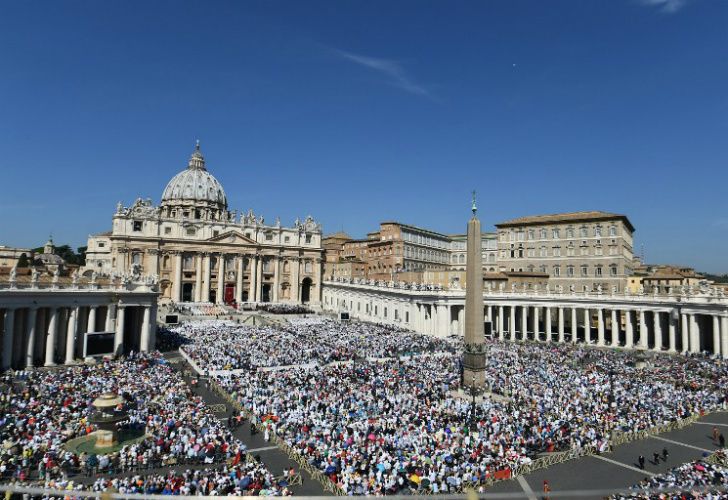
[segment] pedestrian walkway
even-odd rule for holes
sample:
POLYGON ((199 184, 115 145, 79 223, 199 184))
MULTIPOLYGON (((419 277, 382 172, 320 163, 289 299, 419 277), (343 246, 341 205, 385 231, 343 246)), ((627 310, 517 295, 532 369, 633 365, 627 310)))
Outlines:
MULTIPOLYGON (((530 498, 533 493, 531 486, 524 489, 524 485, 542 485, 545 479, 549 482, 552 492, 585 490, 585 484, 591 490, 624 490, 646 478, 663 473, 681 464, 699 459, 719 448, 719 444, 712 441, 711 426, 721 428, 728 425, 728 412, 719 412, 711 414, 684 428, 617 446, 612 452, 584 457, 559 464, 524 475, 524 481, 512 480, 499 482, 486 489, 487 492, 520 494, 520 498, 530 498), (655 453, 662 454, 663 448, 669 452, 666 460, 661 459, 655 464, 653 457, 655 453), (645 458, 645 468, 640 470, 638 458, 642 454, 645 458)), ((577 497, 586 500, 600 500, 604 498, 603 492, 590 495, 586 491, 577 497)), ((558 494, 550 494, 552 500, 559 498, 558 494)))
MULTIPOLYGON (((234 436, 244 442, 253 456, 260 457, 260 459, 275 476, 280 476, 283 472, 292 469, 301 474, 303 481, 301 485, 289 486, 295 495, 318 496, 331 495, 323 490, 323 486, 317 481, 313 479, 282 451, 277 446, 271 446, 260 433, 251 434, 249 430, 251 426, 247 423, 231 430, 234 436)), ((206 387, 204 382, 195 388, 190 384, 191 380, 185 372, 190 366, 185 362, 178 362, 181 358, 177 352, 167 352, 165 357, 175 369, 179 370, 187 383, 192 387, 192 391, 203 398, 208 405, 226 405, 226 412, 217 416, 226 423, 228 416, 233 414, 229 404, 220 396, 206 387)))

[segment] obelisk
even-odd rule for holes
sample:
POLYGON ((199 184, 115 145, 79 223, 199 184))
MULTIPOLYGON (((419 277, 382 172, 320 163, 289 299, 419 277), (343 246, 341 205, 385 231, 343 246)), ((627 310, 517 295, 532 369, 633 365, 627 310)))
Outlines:
POLYGON ((472 209, 472 216, 468 223, 467 230, 466 296, 465 309, 465 347, 463 359, 463 385, 470 388, 481 389, 485 388, 485 350, 484 327, 483 279, 482 270, 481 225, 476 215, 477 211, 475 194, 473 190, 472 209))

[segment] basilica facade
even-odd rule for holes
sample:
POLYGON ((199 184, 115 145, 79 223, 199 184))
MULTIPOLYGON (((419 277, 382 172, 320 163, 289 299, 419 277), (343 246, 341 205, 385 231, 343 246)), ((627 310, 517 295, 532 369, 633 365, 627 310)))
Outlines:
POLYGON ((117 205, 110 232, 89 236, 85 272, 113 276, 152 276, 159 280, 160 302, 186 302, 240 304, 247 302, 263 302, 320 303, 323 247, 321 226, 310 215, 301 221, 297 219, 292 227, 283 227, 278 219, 270 223, 250 210, 246 214, 228 210, 227 198, 221 184, 207 169, 198 143, 189 160, 187 167, 170 180, 163 192, 160 205, 156 207, 150 199, 137 199, 131 206, 117 205))

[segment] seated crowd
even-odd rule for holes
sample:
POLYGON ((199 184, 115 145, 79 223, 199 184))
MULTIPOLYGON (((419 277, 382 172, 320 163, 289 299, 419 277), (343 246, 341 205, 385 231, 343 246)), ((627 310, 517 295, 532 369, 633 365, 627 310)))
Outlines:
POLYGON ((392 326, 355 323, 341 323, 328 320, 316 324, 304 323, 287 324, 282 327, 255 327, 222 321, 189 323, 172 328, 170 334, 185 337, 191 342, 183 347, 186 353, 199 365, 209 370, 252 369, 259 367, 275 367, 293 365, 320 364, 366 358, 380 358, 431 352, 455 352, 455 342, 413 333, 392 326))
MULTIPOLYGON (((213 414, 200 397, 193 394, 179 374, 170 368, 158 353, 132 355, 120 360, 105 360, 96 364, 25 372, 8 373, 1 376, 0 414, 0 472, 3 480, 24 483, 30 481, 46 485, 55 484, 84 471, 114 474, 187 464, 211 464, 240 463, 244 461, 246 448, 213 414), (122 406, 129 416, 120 426, 121 435, 130 434, 137 438, 117 451, 103 454, 74 453, 63 446, 68 440, 85 436, 96 430, 90 419, 95 410, 91 403, 100 395, 110 391, 120 394, 125 402, 122 406)), ((254 478, 247 484, 260 488, 270 488, 274 483, 270 473, 263 474, 261 466, 249 474, 239 467, 234 472, 254 478)), ((230 479, 232 489, 238 483, 230 479)), ((185 483, 175 479, 177 485, 185 483)))
POLYGON ((217 375, 221 385, 270 429, 349 494, 388 494, 423 489, 441 493, 459 491, 464 484, 475 484, 531 461, 540 452, 590 447, 605 451, 614 432, 633 433, 717 408, 724 403, 727 375, 725 367, 703 358, 685 359, 665 356, 657 358, 649 370, 637 370, 632 353, 620 351, 599 351, 571 345, 548 345, 490 344, 486 374, 494 392, 505 397, 476 404, 474 425, 470 400, 451 394, 461 386, 458 346, 454 343, 366 324, 343 325, 330 322, 323 325, 310 325, 300 332, 293 328, 215 334, 212 330, 199 335, 191 332, 192 344, 185 347, 203 368, 245 368, 245 373, 217 375), (259 366, 285 365, 317 360, 321 365, 292 367, 272 373, 253 369, 259 366), (355 355, 373 359, 345 365, 322 363, 355 355), (421 354, 415 358, 375 360, 412 351, 421 354), (699 384, 699 378, 708 375, 711 384, 699 384), (234 339, 225 343, 218 341, 223 337, 234 339))
MULTIPOLYGON (((646 479, 631 488, 636 492, 626 495, 615 495, 610 498, 617 500, 692 500, 697 499, 728 500, 728 492, 718 490, 717 488, 725 489, 728 484, 728 467, 711 463, 701 460, 683 464, 663 474, 646 479), (659 492, 659 488, 670 491, 675 489, 675 493, 659 492)), ((722 450, 716 453, 723 457, 723 464, 726 460, 726 451, 722 450)))

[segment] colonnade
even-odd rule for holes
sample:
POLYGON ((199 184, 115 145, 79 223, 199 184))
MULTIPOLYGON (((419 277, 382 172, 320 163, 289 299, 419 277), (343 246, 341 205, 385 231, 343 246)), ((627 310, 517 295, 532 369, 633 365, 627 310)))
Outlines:
POLYGON ((109 345, 107 354, 120 355, 133 350, 142 352, 152 350, 155 344, 157 308, 156 301, 157 292, 148 291, 138 292, 104 289, 86 290, 49 289, 0 289, 0 371, 61 364, 72 364, 87 356, 87 337, 101 341, 103 346, 109 345))
MULTIPOLYGON (((597 346, 670 352, 706 352, 728 358, 728 298, 719 295, 661 296, 656 295, 624 296, 595 294, 591 295, 492 293, 485 291, 483 305, 487 332, 504 341, 530 340, 539 342, 584 343, 597 346)), ((355 319, 394 324, 422 333, 439 336, 464 335, 464 292, 448 290, 416 290, 357 283, 325 282, 322 307, 331 311, 346 311, 355 319)))

